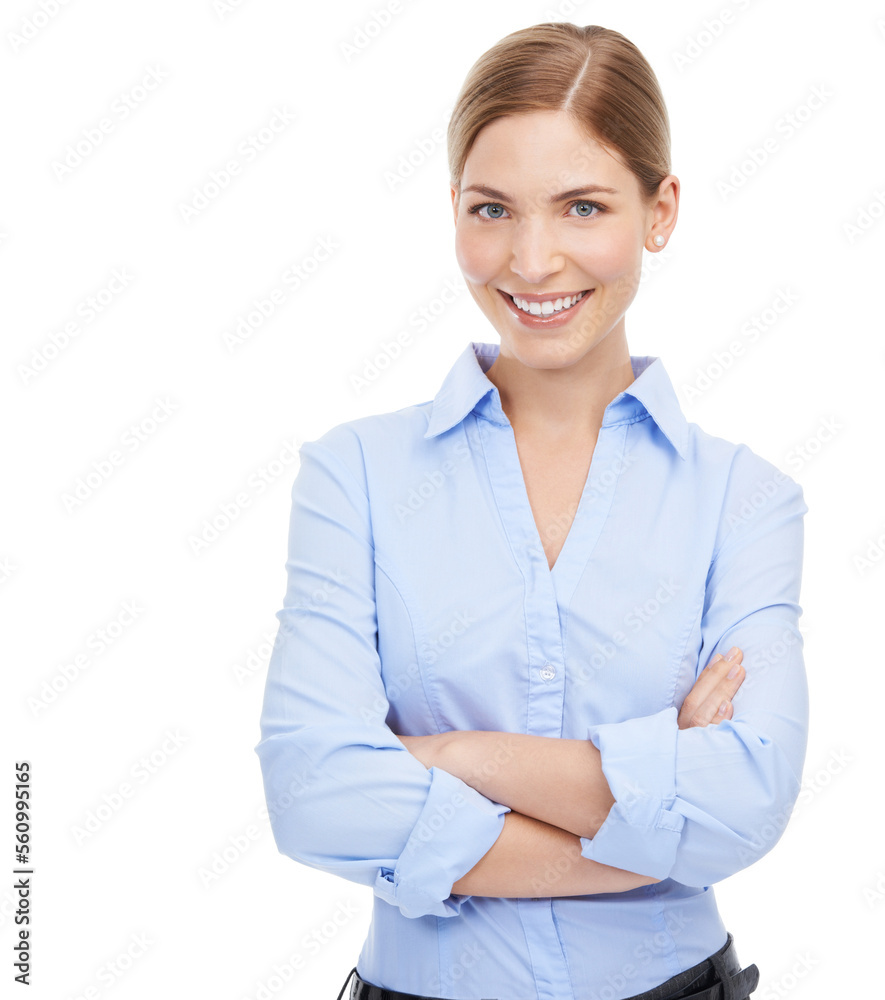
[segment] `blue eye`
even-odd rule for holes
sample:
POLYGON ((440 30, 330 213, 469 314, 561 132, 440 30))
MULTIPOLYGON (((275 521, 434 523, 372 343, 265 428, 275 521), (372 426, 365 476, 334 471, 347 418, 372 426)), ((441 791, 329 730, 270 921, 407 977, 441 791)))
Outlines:
MULTIPOLYGON (((491 203, 487 202, 473 205, 468 210, 469 214, 478 215, 478 217, 489 221, 504 218, 501 214, 491 215, 481 214, 481 210, 487 208, 491 211, 494 210, 507 211, 498 203, 491 203)), ((585 199, 578 199, 569 204, 569 210, 578 205, 589 206, 591 210, 596 209, 596 213, 592 215, 587 213, 583 213, 572 217, 587 218, 594 218, 606 211, 605 207, 593 201, 585 199)))
MULTIPOLYGON (((503 210, 503 206, 497 203, 480 203, 469 208, 469 214, 477 214, 482 208, 499 209, 503 210)), ((500 218, 500 215, 492 216, 487 216, 483 215, 482 218, 500 218)))
MULTIPOLYGON (((598 214, 605 210, 602 206, 595 202, 587 200, 579 200, 571 203, 569 207, 571 208, 577 205, 583 205, 598 209, 599 210, 598 214)), ((594 217, 594 216, 584 215, 580 217, 594 217)))

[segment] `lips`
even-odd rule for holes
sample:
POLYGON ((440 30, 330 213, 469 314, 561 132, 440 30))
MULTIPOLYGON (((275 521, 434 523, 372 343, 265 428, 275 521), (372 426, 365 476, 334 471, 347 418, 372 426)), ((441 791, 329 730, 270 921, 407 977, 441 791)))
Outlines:
MULTIPOLYGON (((589 300, 596 289, 585 289, 579 301, 572 306, 549 314, 534 315, 526 312, 519 308, 511 294, 501 289, 497 289, 506 303, 509 310, 519 320, 520 324, 531 329, 546 329, 557 328, 570 322, 578 311, 583 308, 585 302, 589 300)), ((578 291, 562 295, 551 293, 542 294, 534 293, 524 295, 517 292, 517 297, 533 302, 554 301, 558 298, 582 293, 578 291)))

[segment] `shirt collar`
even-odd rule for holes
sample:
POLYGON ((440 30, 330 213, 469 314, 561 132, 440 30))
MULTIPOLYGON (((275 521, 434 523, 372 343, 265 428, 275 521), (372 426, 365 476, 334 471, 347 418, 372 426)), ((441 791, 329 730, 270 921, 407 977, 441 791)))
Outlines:
MULTIPOLYGON (((474 412, 495 424, 510 425, 501 405, 498 389, 485 374, 499 353, 500 345, 471 341, 455 361, 433 400, 428 428, 423 437, 430 438, 443 433, 462 421, 469 413, 474 412)), ((602 426, 610 426, 643 418, 648 413, 682 459, 686 458, 688 426, 671 381, 659 356, 630 356, 635 380, 607 405, 602 426)))

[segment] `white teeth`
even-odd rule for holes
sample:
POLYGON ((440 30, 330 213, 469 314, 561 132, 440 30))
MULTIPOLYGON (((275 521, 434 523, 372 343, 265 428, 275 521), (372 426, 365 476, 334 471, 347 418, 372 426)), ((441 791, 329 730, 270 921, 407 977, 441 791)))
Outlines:
POLYGON ((585 296, 586 292, 582 292, 577 295, 540 302, 535 301, 531 302, 511 295, 511 297, 519 309, 532 315, 547 315, 571 308, 585 296))

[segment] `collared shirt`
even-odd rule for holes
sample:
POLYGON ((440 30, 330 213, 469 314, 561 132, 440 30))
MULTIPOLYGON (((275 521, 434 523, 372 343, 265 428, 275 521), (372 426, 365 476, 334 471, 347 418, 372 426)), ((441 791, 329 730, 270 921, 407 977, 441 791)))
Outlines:
MULTIPOLYGON (((711 886, 763 857, 780 838, 799 792, 807 738, 807 690, 798 620, 805 506, 801 486, 749 448, 709 434, 685 419, 660 357, 631 356, 634 381, 607 404, 580 503, 551 571, 530 508, 511 424, 487 372, 499 345, 470 341, 431 401, 341 423, 302 447, 293 489, 284 605, 269 667, 257 746, 272 829, 279 851, 306 865, 370 887, 375 894, 371 927, 356 964, 362 978, 388 989, 438 997, 520 1000, 617 1000, 650 989, 719 950, 727 938, 711 886), (662 880, 630 891, 565 897, 503 898, 452 894, 451 887, 493 846, 509 810, 439 767, 425 768, 395 736, 472 729, 592 740, 616 802, 594 838, 580 838, 584 857, 662 880), (742 648, 746 677, 733 700, 733 719, 680 731, 677 711, 706 663, 735 644, 742 648)), ((558 858, 549 858, 549 885, 556 884, 558 858)))

